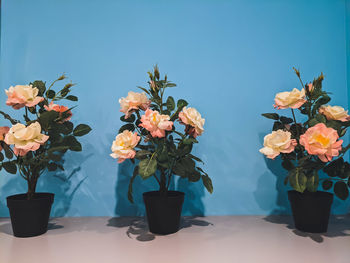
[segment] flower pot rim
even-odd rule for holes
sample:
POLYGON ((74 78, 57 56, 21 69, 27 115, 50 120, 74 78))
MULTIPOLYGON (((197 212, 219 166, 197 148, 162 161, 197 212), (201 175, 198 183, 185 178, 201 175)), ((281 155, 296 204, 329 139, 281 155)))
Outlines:
MULTIPOLYGON (((171 195, 167 195, 166 198, 177 198, 185 195, 185 193, 180 191, 176 191, 170 190, 167 192, 172 194, 171 195)), ((145 197, 151 197, 149 198, 156 197, 160 197, 160 191, 147 191, 149 192, 144 192, 143 195, 145 197)))
POLYGON ((293 194, 308 196, 315 196, 317 195, 319 197, 330 197, 334 196, 334 194, 329 192, 324 191, 308 192, 304 192, 302 193, 295 190, 289 190, 288 193, 293 194))
POLYGON ((28 200, 26 199, 27 193, 23 193, 11 195, 6 197, 7 201, 16 202, 34 201, 37 200, 48 199, 53 198, 55 194, 54 193, 44 192, 36 192, 31 200, 28 200))

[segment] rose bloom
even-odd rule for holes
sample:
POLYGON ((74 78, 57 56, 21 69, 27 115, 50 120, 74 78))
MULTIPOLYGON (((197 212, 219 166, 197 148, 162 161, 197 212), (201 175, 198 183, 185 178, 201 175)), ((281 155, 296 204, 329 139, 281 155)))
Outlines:
POLYGON ((324 123, 319 123, 314 126, 306 130, 304 134, 300 136, 300 144, 304 146, 307 152, 312 155, 318 155, 319 159, 324 162, 331 161, 333 156, 338 156, 340 151, 342 147, 343 140, 338 140, 339 137, 337 131, 332 128, 328 128, 324 123))
POLYGON ((118 158, 118 163, 120 163, 127 159, 131 159, 135 157, 136 151, 133 149, 136 147, 140 140, 140 136, 138 136, 136 132, 134 133, 128 130, 124 130, 123 133, 118 134, 112 144, 111 149, 113 153, 109 155, 114 158, 118 158))
POLYGON ((125 114, 125 118, 128 118, 131 114, 134 111, 139 109, 146 110, 149 106, 151 102, 148 98, 144 92, 140 93, 134 92, 130 91, 125 99, 124 97, 120 99, 119 98, 119 102, 121 107, 120 111, 124 113, 125 114))
POLYGON ((60 117, 65 111, 67 115, 68 113, 68 117, 61 122, 69 121, 70 120, 72 115, 71 111, 67 111, 69 110, 69 108, 65 106, 61 106, 57 104, 54 104, 52 100, 51 103, 48 105, 50 106, 44 105, 44 108, 48 111, 52 111, 52 110, 57 112, 60 113, 60 117))
POLYGON ((289 108, 296 109, 300 107, 306 102, 305 97, 305 91, 303 88, 300 92, 298 89, 294 88, 291 92, 281 92, 276 94, 275 99, 275 103, 274 107, 278 109, 285 109, 289 108))
POLYGON ((203 128, 205 121, 205 119, 201 117, 201 114, 194 108, 189 107, 189 108, 184 107, 180 113, 179 114, 179 118, 181 123, 185 124, 186 126, 185 132, 195 138, 200 135, 204 132, 204 128, 203 128))
POLYGON ((259 150, 262 153, 267 156, 267 158, 273 159, 281 153, 290 153, 294 151, 296 144, 297 146, 297 142, 295 139, 291 139, 291 133, 287 131, 281 130, 276 130, 278 131, 273 131, 269 134, 264 137, 264 147, 259 150))
POLYGON ((8 106, 12 106, 15 109, 19 109, 25 106, 28 107, 32 107, 44 100, 44 98, 39 96, 38 95, 39 90, 31 85, 15 85, 17 86, 12 86, 8 89, 10 90, 5 90, 6 95, 8 96, 6 103, 8 106))
POLYGON ((339 106, 322 105, 319 109, 319 113, 324 115, 328 120, 338 120, 343 122, 348 121, 350 120, 350 116, 348 115, 348 111, 346 111, 343 107, 339 106))
POLYGON ((28 151, 35 151, 39 149, 41 145, 42 145, 48 140, 49 136, 41 133, 41 127, 39 122, 34 122, 28 126, 18 123, 12 126, 6 135, 4 140, 6 144, 10 145, 14 145, 14 153, 17 155, 23 156, 27 154, 28 151))
MULTIPOLYGON (((8 132, 10 128, 6 126, 2 126, 4 127, 0 127, 0 141, 4 141, 5 136, 8 132)), ((2 147, 0 143, 0 152, 2 149, 2 147)))
POLYGON ((310 93, 312 93, 314 89, 314 87, 312 83, 308 83, 310 84, 307 84, 307 88, 310 93))
POLYGON ((158 137, 160 138, 165 137, 165 131, 169 131, 172 130, 173 123, 168 115, 161 115, 158 111, 154 111, 150 109, 147 109, 144 115, 141 116, 141 122, 139 126, 144 128, 150 132, 152 137, 158 137))

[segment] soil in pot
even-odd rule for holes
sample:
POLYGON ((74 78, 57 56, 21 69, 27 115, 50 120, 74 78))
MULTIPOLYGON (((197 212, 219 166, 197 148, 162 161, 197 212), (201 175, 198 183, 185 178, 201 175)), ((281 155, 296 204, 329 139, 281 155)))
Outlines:
POLYGON ((301 193, 294 190, 288 192, 288 198, 290 202, 292 210, 293 217, 296 229, 304 232, 317 233, 322 233, 327 232, 332 202, 333 202, 333 194, 326 192, 319 191, 315 192, 307 192, 301 193))
POLYGON ((184 200, 184 193, 177 191, 168 191, 166 196, 160 195, 159 191, 151 191, 143 194, 143 197, 146 209, 146 213, 150 232, 163 235, 174 233, 178 231, 180 226, 181 213, 184 200))
POLYGON ((14 195, 7 197, 7 205, 9 209, 14 236, 19 237, 30 237, 37 236, 43 234, 47 231, 48 224, 51 208, 54 198, 54 194, 50 193, 35 193, 31 200, 27 200, 27 194, 20 194, 14 195))

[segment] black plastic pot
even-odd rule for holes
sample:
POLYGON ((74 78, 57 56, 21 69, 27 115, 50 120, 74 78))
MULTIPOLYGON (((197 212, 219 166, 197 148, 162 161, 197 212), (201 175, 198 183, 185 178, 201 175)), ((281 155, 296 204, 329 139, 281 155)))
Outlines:
POLYGON ((146 213, 150 232, 157 234, 165 235, 177 232, 179 230, 181 215, 182 207, 184 200, 184 193, 177 191, 168 191, 167 196, 161 196, 159 191, 153 191, 149 192, 144 192, 143 197, 146 209, 146 213))
POLYGON ((291 205, 295 228, 299 230, 304 232, 317 233, 323 233, 327 232, 329 219, 330 215, 331 206, 333 201, 333 194, 326 192, 319 191, 315 192, 306 192, 302 193, 292 190, 294 191, 288 191, 288 198, 291 205))
POLYGON ((47 230, 50 213, 52 204, 54 200, 54 194, 50 193, 35 193, 31 200, 27 200, 27 194, 20 194, 14 195, 7 197, 7 205, 9 209, 14 236, 19 237, 31 237, 40 235, 45 233, 47 230))

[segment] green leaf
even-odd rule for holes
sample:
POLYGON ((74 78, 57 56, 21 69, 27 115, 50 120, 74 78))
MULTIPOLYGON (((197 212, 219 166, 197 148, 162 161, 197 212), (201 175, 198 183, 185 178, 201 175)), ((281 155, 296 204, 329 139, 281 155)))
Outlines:
POLYGON ((55 151, 59 152, 67 150, 71 147, 67 146, 62 146, 64 145, 60 146, 53 147, 49 149, 48 148, 48 152, 49 154, 55 152, 55 151))
POLYGON ((70 95, 65 98, 66 99, 72 101, 78 101, 78 97, 77 97, 73 95, 70 95))
POLYGON ((287 185, 289 180, 289 176, 286 176, 284 180, 284 185, 287 185))
POLYGON ((314 175, 308 178, 307 179, 306 189, 311 192, 316 192, 319 184, 319 177, 317 173, 318 172, 314 172, 314 175))
POLYGON ((279 120, 279 115, 275 113, 265 113, 261 114, 261 115, 269 119, 278 120, 279 120))
POLYGON ((142 87, 138 86, 137 88, 141 89, 142 90, 148 94, 149 95, 150 95, 149 91, 146 89, 142 87))
POLYGON ((187 101, 186 101, 182 99, 180 99, 179 101, 178 99, 177 105, 178 111, 181 111, 183 107, 187 106, 188 105, 187 101))
POLYGON ((198 143, 198 141, 196 139, 192 138, 187 138, 183 140, 183 144, 188 145, 189 144, 198 143))
POLYGON ((173 98, 174 97, 169 96, 166 102, 167 108, 170 112, 174 110, 175 108, 175 102, 173 98))
POLYGON ((63 141, 64 146, 69 146, 69 149, 72 151, 80 151, 82 150, 82 146, 81 145, 74 136, 68 136, 64 138, 63 141))
POLYGON ((141 160, 139 163, 139 173, 142 178, 142 179, 146 179, 153 175, 156 171, 157 167, 157 163, 155 159, 146 158, 146 159, 141 160))
POLYGON ((54 98, 56 93, 55 92, 54 90, 49 90, 45 92, 47 93, 46 94, 47 98, 52 99, 54 98))
POLYGON ((138 173, 139 167, 137 166, 135 166, 132 177, 131 177, 128 188, 128 198, 131 203, 134 203, 133 196, 133 183, 135 179, 139 172, 138 173))
POLYGON ((39 80, 37 80, 32 83, 30 83, 31 85, 39 90, 38 95, 39 96, 43 96, 44 92, 46 91, 46 87, 44 82, 39 80))
POLYGON ((293 122, 293 119, 291 118, 286 117, 282 116, 281 115, 280 120, 283 124, 289 124, 293 122))
POLYGON ((326 123, 327 121, 326 117, 325 116, 321 114, 317 114, 316 117, 317 121, 320 123, 326 123))
POLYGON ((14 161, 9 161, 11 162, 3 162, 2 165, 5 170, 9 173, 12 174, 16 174, 17 170, 17 167, 14 161))
POLYGON ((13 158, 13 154, 9 146, 5 143, 3 143, 3 147, 5 152, 5 155, 7 159, 11 159, 13 158))
POLYGON ((41 125, 45 131, 49 126, 51 122, 53 122, 59 117, 59 113, 55 111, 47 111, 42 113, 41 113, 38 120, 41 125))
POLYGON ((169 81, 166 85, 166 87, 175 87, 178 86, 174 83, 171 83, 169 81))
POLYGON ((341 181, 337 181, 334 186, 334 192, 336 196, 342 200, 344 200, 348 197, 349 193, 348 187, 347 186, 345 182, 341 181))
POLYGON ((322 184, 322 186, 324 190, 328 190, 331 189, 331 188, 333 184, 334 183, 330 180, 324 180, 322 184))
POLYGON ((139 150, 141 151, 137 151, 135 157, 136 158, 140 160, 147 158, 148 156, 152 154, 152 152, 145 150, 139 150))
POLYGON ((200 180, 201 179, 201 175, 200 172, 199 172, 195 170, 196 171, 194 171, 191 173, 189 173, 188 178, 189 181, 192 182, 196 182, 200 180))
POLYGON ((91 130, 91 129, 88 125, 84 124, 79 124, 73 131, 74 136, 82 136, 88 134, 91 130))
POLYGON ((204 162, 199 158, 191 154, 188 155, 188 156, 193 159, 204 164, 204 162))
POLYGON ((4 160, 4 156, 0 151, 0 162, 4 160))
POLYGON ((306 188, 307 178, 304 173, 300 169, 296 168, 296 169, 290 171, 289 174, 289 181, 292 187, 297 191, 302 193, 304 192, 306 188))
POLYGON ((308 121, 309 128, 310 127, 314 126, 319 123, 317 119, 315 118, 311 119, 308 121))
POLYGON ((119 129, 119 133, 121 133, 125 130, 134 131, 135 129, 135 128, 134 124, 131 124, 129 123, 124 125, 119 129))
POLYGON ((212 182, 208 175, 202 175, 202 180, 205 187, 209 193, 212 193, 213 191, 213 187, 212 182))
POLYGON ((51 159, 53 161, 57 161, 57 162, 61 160, 61 155, 53 154, 52 153, 48 155, 49 159, 51 159))
POLYGON ((341 167, 343 167, 344 161, 342 157, 331 162, 325 167, 323 169, 324 172, 328 174, 327 175, 331 177, 335 177, 339 175, 338 174, 340 170, 341 167))
POLYGON ((121 116, 120 119, 121 121, 126 122, 133 123, 135 120, 135 114, 134 116, 133 114, 128 117, 130 118, 125 118, 125 115, 121 116))
POLYGON ((280 129, 284 129, 285 126, 279 121, 275 121, 273 127, 273 131, 275 131, 280 129))

